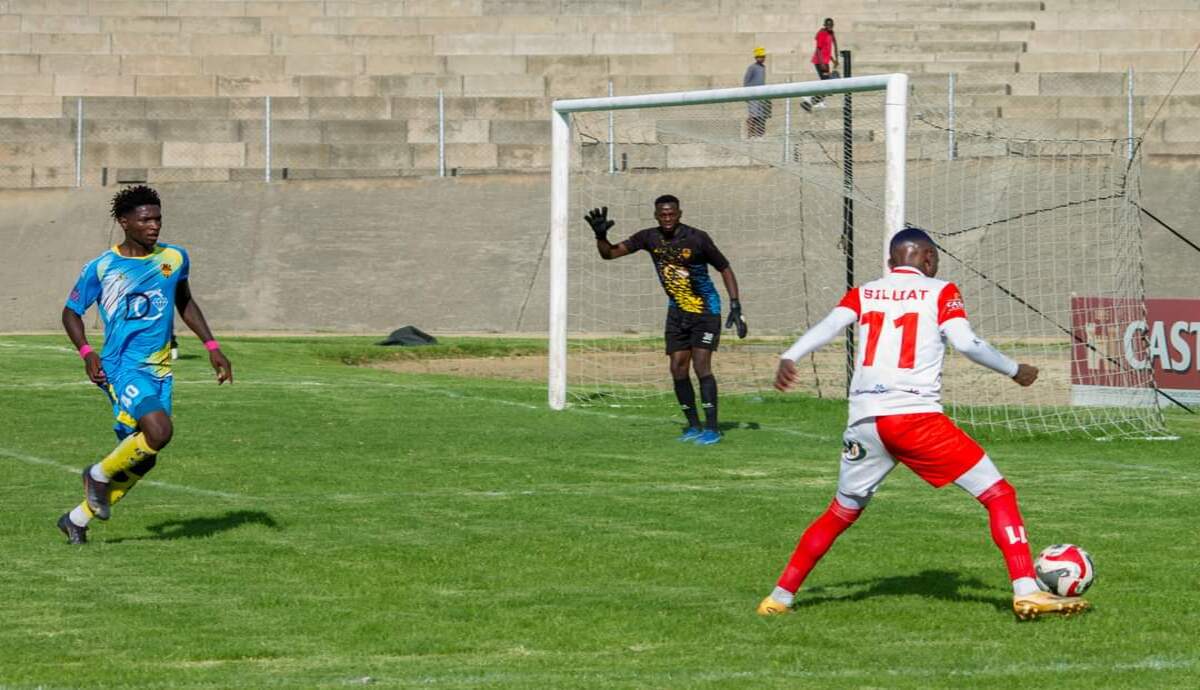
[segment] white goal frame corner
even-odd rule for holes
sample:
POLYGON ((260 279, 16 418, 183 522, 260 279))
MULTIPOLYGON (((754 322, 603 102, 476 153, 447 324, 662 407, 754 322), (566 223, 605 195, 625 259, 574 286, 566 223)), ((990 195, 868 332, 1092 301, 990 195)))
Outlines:
POLYGON ((550 259, 548 403, 553 410, 565 410, 567 388, 568 282, 568 237, 571 153, 572 144, 571 114, 581 112, 712 104, 752 100, 833 95, 844 93, 885 91, 885 211, 884 262, 891 236, 905 227, 905 171, 907 155, 907 128, 908 74, 893 74, 745 87, 626 96, 557 100, 551 103, 551 151, 550 259))

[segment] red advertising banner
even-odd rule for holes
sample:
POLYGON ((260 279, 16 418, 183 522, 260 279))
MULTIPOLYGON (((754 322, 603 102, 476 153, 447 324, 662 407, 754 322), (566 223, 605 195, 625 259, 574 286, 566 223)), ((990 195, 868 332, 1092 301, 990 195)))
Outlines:
POLYGON ((1095 297, 1072 297, 1071 302, 1073 345, 1071 377, 1074 404, 1112 404, 1114 400, 1111 395, 1123 389, 1147 389, 1151 378, 1156 386, 1183 402, 1200 402, 1200 299, 1148 299, 1143 303, 1137 300, 1095 297))

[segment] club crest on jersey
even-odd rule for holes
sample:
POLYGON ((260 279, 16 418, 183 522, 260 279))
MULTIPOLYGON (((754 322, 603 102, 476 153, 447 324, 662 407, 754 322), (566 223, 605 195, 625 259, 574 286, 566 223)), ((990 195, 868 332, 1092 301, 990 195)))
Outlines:
POLYGON ((686 247, 681 250, 680 254, 683 259, 690 259, 692 254, 692 250, 686 247))
POLYGON ((161 272, 164 278, 169 278, 173 271, 173 269, 170 264, 164 263, 160 265, 161 272))
POLYGON ((842 459, 848 462, 853 462, 864 459, 867 455, 866 450, 858 441, 845 441, 842 455, 842 459))

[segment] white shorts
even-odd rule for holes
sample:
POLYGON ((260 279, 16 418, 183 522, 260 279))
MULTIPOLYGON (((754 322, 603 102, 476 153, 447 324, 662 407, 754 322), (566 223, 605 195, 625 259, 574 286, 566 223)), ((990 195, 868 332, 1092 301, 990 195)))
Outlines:
POLYGON ((870 499, 896 464, 880 439, 873 419, 866 419, 846 428, 843 437, 843 446, 838 479, 838 493, 845 496, 860 499, 870 499))
MULTIPOLYGON (((902 461, 933 486, 939 487, 951 481, 976 497, 1003 477, 979 446, 941 414, 929 415, 922 414, 888 419, 890 429, 898 426, 918 437, 915 446, 912 439, 899 437, 891 441, 902 461), (934 440, 928 441, 921 439, 923 427, 929 429, 934 440)), ((843 434, 843 449, 839 472, 838 493, 863 505, 871 498, 897 463, 897 458, 881 435, 875 418, 867 418, 848 427, 843 434)))

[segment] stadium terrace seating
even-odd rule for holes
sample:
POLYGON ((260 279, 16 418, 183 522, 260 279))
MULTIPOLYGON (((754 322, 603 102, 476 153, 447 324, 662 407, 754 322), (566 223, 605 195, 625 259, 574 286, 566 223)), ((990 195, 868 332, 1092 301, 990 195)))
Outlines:
MULTIPOLYGON (((0 187, 73 185, 76 97, 85 97, 84 162, 86 182, 261 179, 264 96, 272 96, 273 166, 291 177, 431 174, 437 167, 436 95, 445 94, 448 165, 460 172, 545 170, 549 164, 548 108, 552 98, 606 95, 610 79, 617 94, 739 85, 753 46, 762 45, 770 52, 768 80, 810 79, 812 35, 829 5, 792 0, 0 0, 0 187)), ((1140 114, 1155 109, 1200 39, 1200 6, 1193 0, 843 0, 835 11, 841 47, 854 50, 855 74, 907 71, 920 93, 943 97, 950 73, 958 74, 957 106, 1053 137, 1125 136, 1125 70, 1136 69, 1140 114)), ((1200 70, 1194 66, 1146 138, 1148 155, 1200 155, 1200 70)))

